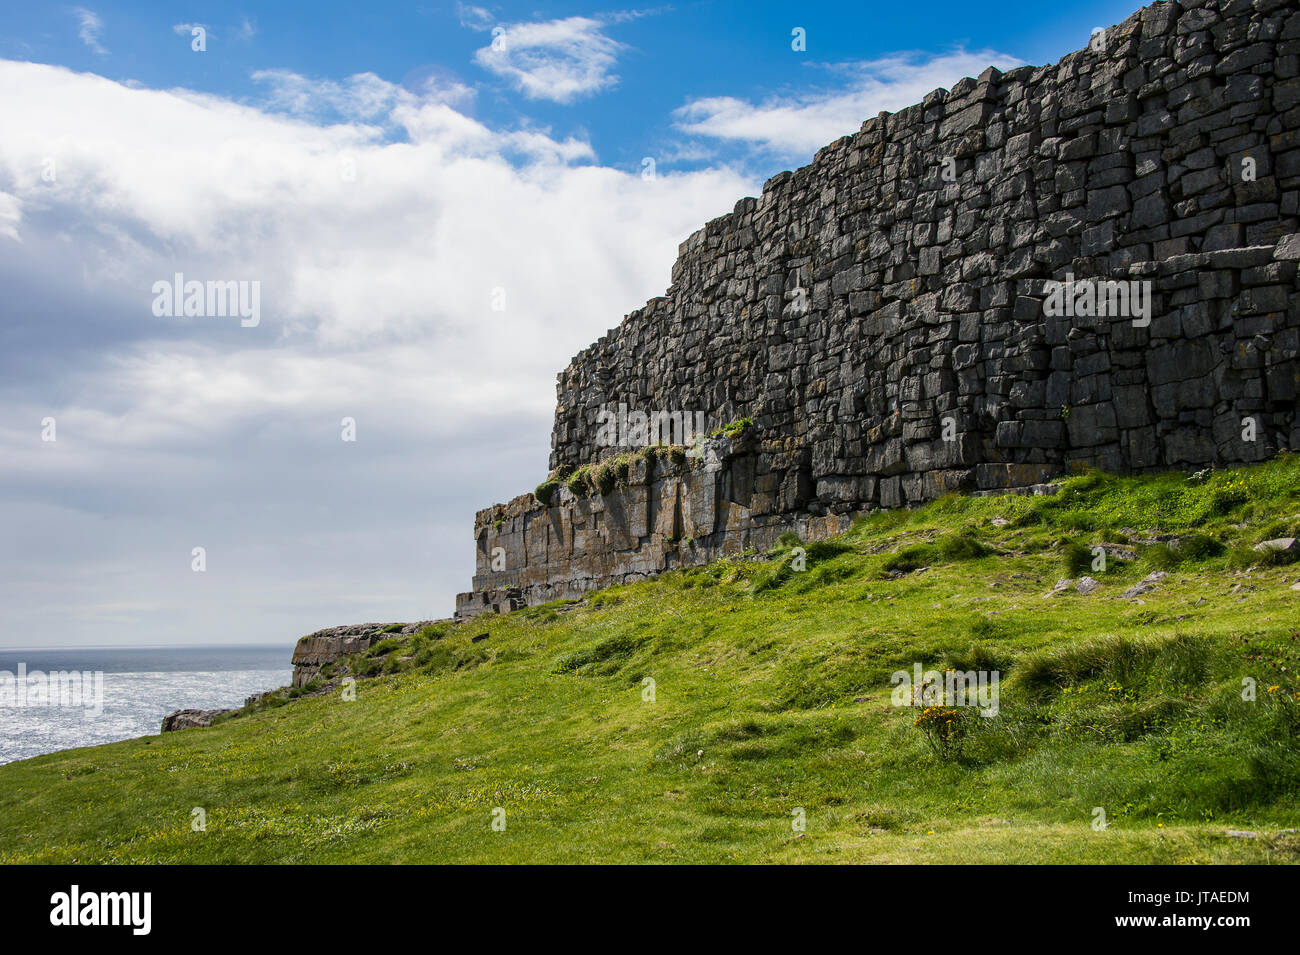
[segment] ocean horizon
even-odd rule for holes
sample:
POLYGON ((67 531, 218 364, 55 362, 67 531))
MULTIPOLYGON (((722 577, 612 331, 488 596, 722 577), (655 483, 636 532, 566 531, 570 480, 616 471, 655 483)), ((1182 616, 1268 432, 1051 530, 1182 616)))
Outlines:
POLYGON ((0 764, 64 750, 159 734, 163 715, 178 709, 209 709, 240 706, 249 695, 290 684, 292 645, 216 645, 212 646, 164 646, 0 649, 0 764), (40 692, 51 672, 85 674, 84 691, 78 695, 40 692), (63 695, 57 702, 45 698, 63 695), (29 692, 23 697, 24 682, 29 692))

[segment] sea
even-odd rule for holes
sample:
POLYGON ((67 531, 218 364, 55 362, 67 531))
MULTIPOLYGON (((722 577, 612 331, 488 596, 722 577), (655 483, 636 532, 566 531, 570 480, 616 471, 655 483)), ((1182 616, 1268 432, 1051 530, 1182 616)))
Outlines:
POLYGON ((40 650, 0 650, 0 764, 61 750, 159 734, 163 715, 178 709, 208 709, 241 706, 249 695, 290 684, 292 646, 251 646, 99 648, 40 650), (85 680, 52 682, 50 673, 83 673, 85 680), (24 695, 18 676, 25 671, 27 688, 24 695), (58 706, 46 701, 57 698, 58 706))

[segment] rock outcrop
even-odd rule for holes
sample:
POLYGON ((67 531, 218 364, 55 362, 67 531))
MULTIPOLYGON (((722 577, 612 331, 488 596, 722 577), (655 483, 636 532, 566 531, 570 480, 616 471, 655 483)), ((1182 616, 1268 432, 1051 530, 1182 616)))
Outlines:
POLYGON ((368 623, 327 628, 300 638, 295 648, 291 661, 294 667, 292 687, 304 687, 318 675, 322 667, 350 655, 363 652, 386 637, 411 635, 434 621, 422 621, 413 623, 368 623))
POLYGON ((161 726, 162 733, 195 728, 205 728, 211 726, 216 718, 225 714, 235 712, 232 708, 206 710, 194 709, 183 709, 171 712, 164 717, 161 726))
POLYGON ((468 619, 488 611, 501 612, 558 599, 576 599, 589 590, 641 580, 675 568, 700 564, 749 549, 769 549, 783 532, 796 531, 804 541, 821 539, 848 529, 847 515, 798 513, 798 506, 808 497, 797 470, 756 475, 758 456, 748 434, 733 438, 721 437, 703 442, 697 453, 681 454, 678 462, 664 455, 632 459, 622 483, 608 494, 588 496, 559 487, 549 506, 541 506, 531 493, 478 513, 476 521, 477 567, 473 592, 457 595, 456 618, 468 619))
POLYGON ((1300 443, 1296 402, 1300 379, 1300 10, 1289 0, 1191 0, 1150 5, 1051 66, 984 71, 895 114, 882 114, 819 152, 809 166, 779 175, 682 243, 669 288, 572 360, 560 377, 550 465, 556 477, 630 449, 626 433, 607 430, 610 415, 677 416, 676 432, 702 416, 708 431, 751 417, 747 446, 675 470, 660 459, 607 494, 582 500, 560 493, 546 506, 526 495, 478 514, 475 592, 458 598, 459 615, 542 602, 767 542, 787 528, 817 537, 863 509, 914 504, 957 490, 995 491, 1040 485, 1081 466, 1123 472, 1249 463, 1300 443))

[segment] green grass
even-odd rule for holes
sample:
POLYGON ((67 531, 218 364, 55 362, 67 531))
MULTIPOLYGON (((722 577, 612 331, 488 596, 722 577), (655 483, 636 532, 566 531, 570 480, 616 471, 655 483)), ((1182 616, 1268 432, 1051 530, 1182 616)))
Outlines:
POLYGON ((338 693, 273 698, 213 727, 53 754, 0 767, 0 862, 887 862, 1288 863, 1300 860, 1300 838, 1281 831, 1300 825, 1300 719, 1297 568, 1245 557, 1253 544, 1300 522, 1300 458, 1287 457, 1191 483, 1180 474, 1128 479, 1090 473, 1070 480, 1057 497, 952 497, 917 510, 873 513, 837 540, 806 545, 790 534, 769 554, 745 555, 566 602, 385 639, 348 666, 364 674, 352 703, 338 693), (999 714, 989 720, 964 710, 960 751, 940 756, 913 708, 892 705, 891 673, 924 667, 1001 670, 999 714), (1097 576, 1098 591, 1045 596, 1060 576, 1097 576), (1090 549, 1100 543, 1136 554, 1093 572, 1090 549), (1139 601, 1115 597, 1157 568, 1169 574, 1139 601), (207 832, 189 829, 194 807, 207 810, 207 832), (1110 828, 1092 830, 1094 808, 1104 808, 1110 828), (1229 828, 1257 831, 1258 839, 1227 838, 1229 828), (792 812, 802 808, 807 830, 792 831, 792 812), (1256 681, 1256 699, 1243 699, 1243 678, 1256 681), (505 809, 505 831, 491 828, 496 807, 505 809))

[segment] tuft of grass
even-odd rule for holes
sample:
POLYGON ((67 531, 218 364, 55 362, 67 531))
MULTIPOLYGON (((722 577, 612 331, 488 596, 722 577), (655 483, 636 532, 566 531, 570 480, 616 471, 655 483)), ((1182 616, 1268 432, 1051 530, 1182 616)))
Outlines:
POLYGON ((578 497, 588 497, 592 489, 589 479, 591 468, 587 465, 582 465, 574 470, 566 479, 566 485, 572 494, 578 497))
POLYGON ((1094 557, 1091 548, 1074 541, 1070 541, 1062 547, 1061 558, 1063 571, 1067 577, 1078 577, 1090 571, 1094 557))
POLYGON ((734 420, 713 433, 713 437, 724 436, 735 439, 755 426, 754 420, 750 416, 734 420))
POLYGON ((943 535, 933 542, 913 544, 902 548, 885 559, 881 569, 886 572, 910 572, 923 566, 972 560, 987 556, 990 552, 989 548, 968 533, 949 533, 943 535))
POLYGON ((557 479, 549 478, 547 480, 538 485, 534 492, 535 499, 544 507, 549 506, 562 483, 557 479))
POLYGON ((1209 656, 1209 645, 1203 637, 1192 635, 1157 637, 1106 634, 1043 649, 1023 656, 1016 664, 1016 682, 1019 687, 1032 694, 1043 694, 1095 679, 1103 679, 1127 686, 1159 675, 1163 684, 1182 686, 1192 684, 1206 675, 1209 656))

